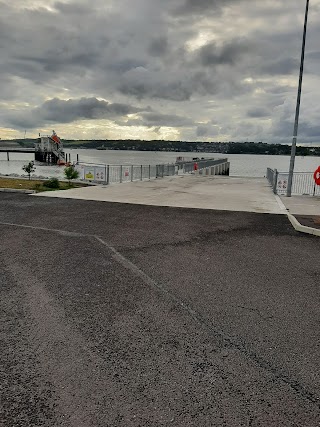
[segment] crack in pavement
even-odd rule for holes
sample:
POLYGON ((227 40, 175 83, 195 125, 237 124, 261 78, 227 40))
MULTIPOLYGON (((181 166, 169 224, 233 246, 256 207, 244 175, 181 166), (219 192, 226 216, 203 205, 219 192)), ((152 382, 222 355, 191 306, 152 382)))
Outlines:
POLYGON ((244 345, 227 336, 221 331, 216 328, 214 328, 196 311, 170 291, 154 280, 133 263, 117 251, 114 247, 110 245, 101 238, 97 236, 93 237, 109 249, 113 255, 114 259, 144 281, 144 283, 160 291, 171 299, 175 303, 179 306, 210 335, 215 339, 220 341, 223 348, 233 348, 237 350, 256 364, 261 368, 273 374, 276 379, 283 382, 305 399, 315 404, 320 408, 320 398, 309 391, 298 382, 276 368, 257 354, 249 349, 244 345))
POLYGON ((114 259, 133 274, 138 277, 148 286, 156 289, 166 296, 178 306, 206 331, 210 336, 219 341, 222 348, 232 348, 237 350, 248 359, 249 359, 262 369, 272 374, 275 379, 284 383, 306 400, 314 404, 320 409, 320 398, 307 389, 296 380, 291 378, 285 373, 279 370, 256 353, 248 348, 244 343, 238 342, 232 338, 227 336, 223 331, 213 328, 211 324, 207 322, 202 315, 191 307, 160 283, 157 282, 145 273, 137 266, 119 252, 111 245, 97 235, 73 232, 57 229, 4 222, 0 222, 0 225, 16 227, 51 232, 70 237, 85 237, 96 240, 110 251, 114 259))

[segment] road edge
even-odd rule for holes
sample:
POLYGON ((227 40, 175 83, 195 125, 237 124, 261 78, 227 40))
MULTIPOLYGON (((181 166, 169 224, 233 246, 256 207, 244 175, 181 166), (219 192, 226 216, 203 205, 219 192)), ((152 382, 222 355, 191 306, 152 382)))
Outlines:
POLYGON ((299 232, 316 236, 320 237, 320 229, 315 228, 302 225, 293 214, 291 214, 285 206, 281 199, 278 195, 274 195, 281 210, 284 210, 290 222, 295 230, 299 232))
POLYGON ((16 193, 31 194, 35 194, 36 192, 35 190, 21 189, 4 188, 0 188, 0 192, 16 193))

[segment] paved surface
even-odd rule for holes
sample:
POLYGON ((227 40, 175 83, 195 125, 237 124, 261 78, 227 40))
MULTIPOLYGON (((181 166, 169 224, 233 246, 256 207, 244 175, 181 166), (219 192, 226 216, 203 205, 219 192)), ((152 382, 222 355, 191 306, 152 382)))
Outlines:
POLYGON ((319 229, 320 229, 320 216, 310 215, 296 215, 296 219, 300 222, 299 223, 305 226, 314 228, 319 229))
POLYGON ((290 213, 294 215, 305 215, 320 216, 320 197, 304 196, 296 196, 288 197, 282 196, 281 199, 284 204, 290 213))
POLYGON ((266 179, 262 178, 245 178, 223 177, 216 176, 212 177, 206 177, 190 175, 184 175, 148 181, 112 185, 103 187, 99 186, 76 189, 66 191, 41 193, 36 196, 45 197, 56 197, 115 202, 162 206, 185 207, 190 208, 241 211, 279 214, 283 213, 276 200, 266 179))
POLYGON ((138 427, 143 426, 252 426, 295 426, 316 427, 320 424, 319 269, 320 238, 294 232, 285 215, 268 215, 240 212, 213 211, 93 202, 0 193, 0 299, 2 323, 1 336, 0 424, 4 426, 138 427))

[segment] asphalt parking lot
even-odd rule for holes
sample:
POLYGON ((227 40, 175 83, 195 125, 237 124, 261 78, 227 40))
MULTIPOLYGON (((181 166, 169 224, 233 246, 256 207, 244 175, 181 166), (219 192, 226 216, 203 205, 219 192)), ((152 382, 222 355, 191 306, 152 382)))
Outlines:
POLYGON ((320 269, 319 264, 320 238, 295 232, 285 215, 175 208, 28 196, 19 194, 0 193, 0 271, 1 337, 0 426, 136 427, 143 426, 269 426, 298 426, 315 427, 320 425, 320 324, 320 269))

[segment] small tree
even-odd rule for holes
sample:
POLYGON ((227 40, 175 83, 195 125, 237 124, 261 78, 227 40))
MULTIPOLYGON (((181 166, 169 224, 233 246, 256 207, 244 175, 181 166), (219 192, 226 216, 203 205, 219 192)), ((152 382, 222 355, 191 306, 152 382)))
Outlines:
POLYGON ((31 178, 31 173, 35 172, 36 168, 34 167, 34 163, 35 162, 31 161, 30 162, 22 167, 22 168, 28 175, 30 181, 31 178))
POLYGON ((72 165, 67 167, 64 170, 64 174, 66 178, 67 180, 68 178, 69 188, 71 185, 71 180, 76 179, 79 177, 79 173, 72 165))

